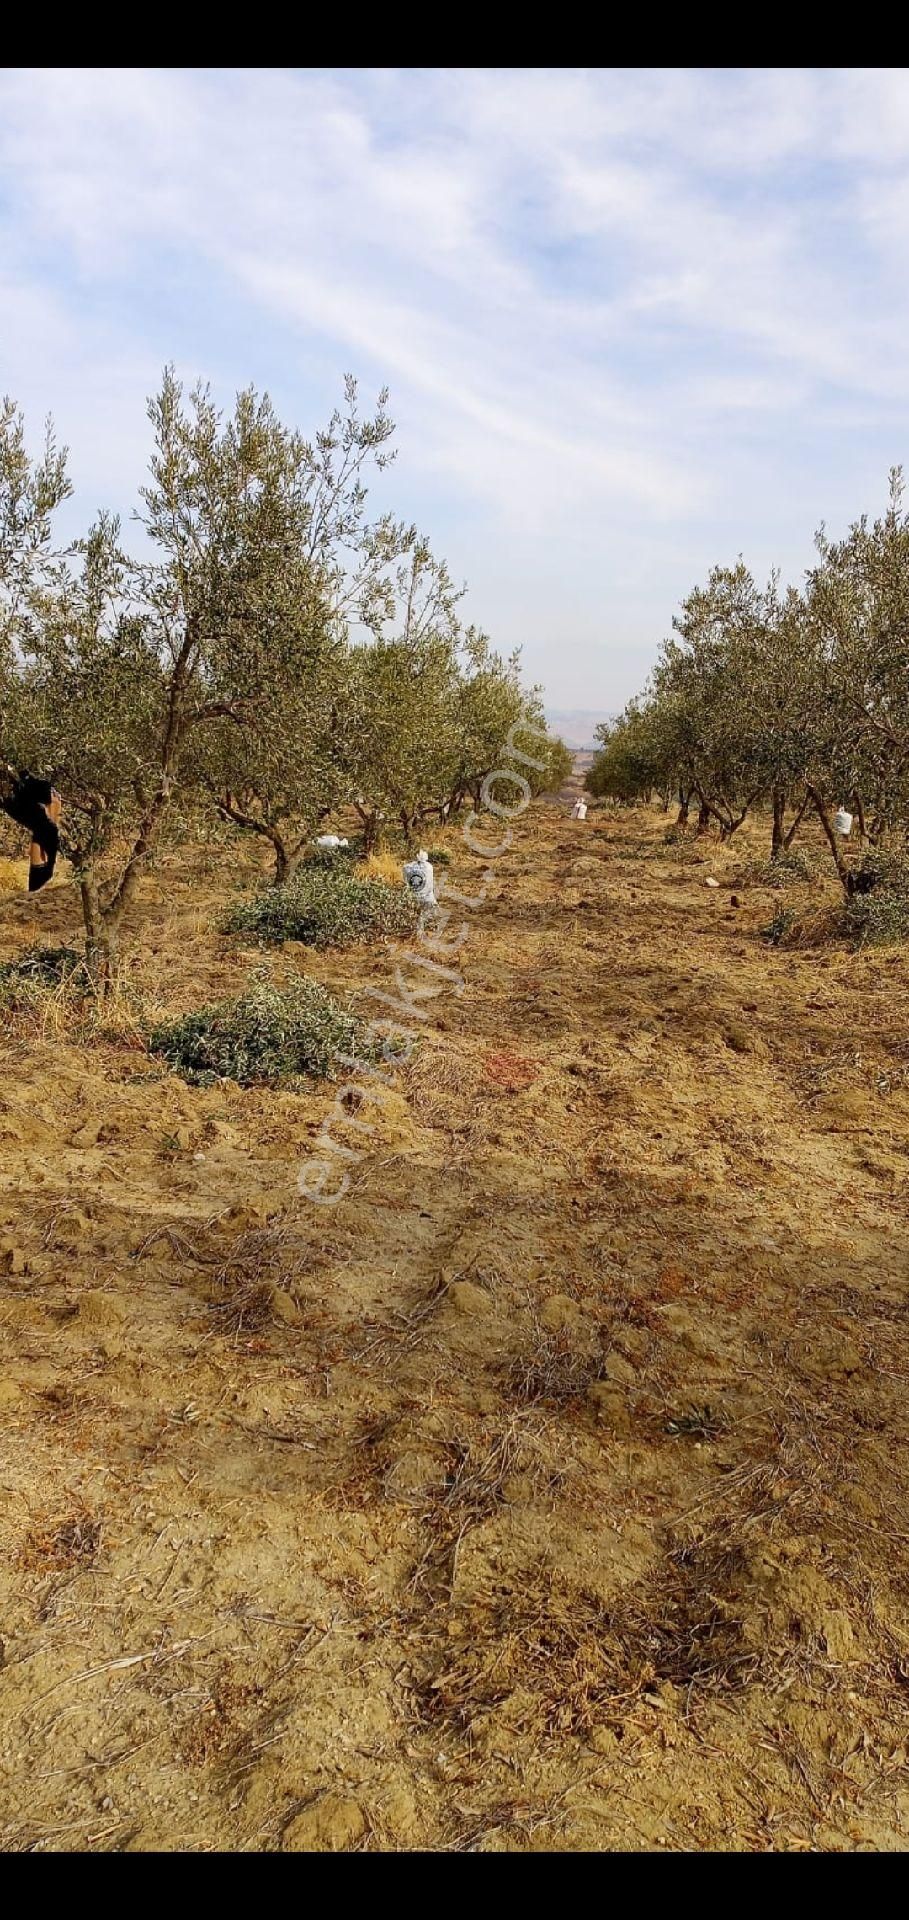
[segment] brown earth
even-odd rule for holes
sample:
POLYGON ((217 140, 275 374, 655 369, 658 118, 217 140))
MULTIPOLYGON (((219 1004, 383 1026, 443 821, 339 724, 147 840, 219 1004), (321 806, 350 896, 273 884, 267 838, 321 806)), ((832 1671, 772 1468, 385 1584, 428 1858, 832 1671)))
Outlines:
MULTIPOLYGON (((909 975, 905 953, 775 952, 759 936, 782 896, 731 878, 765 831, 748 826, 730 848, 664 845, 665 817, 647 811, 574 823, 543 805, 519 826, 468 925, 460 980, 435 981, 421 1051, 388 1096, 333 1130, 358 1151, 349 1195, 334 1209, 301 1200, 295 1180, 334 1094, 187 1088, 147 1055, 130 1013, 77 1041, 65 1007, 6 1020, 0 1036, 0 1842, 7 1849, 902 1849, 909 1839, 909 1217, 909 975)), ((399 951, 254 956, 212 931, 219 904, 245 873, 234 853, 174 857, 147 882, 133 938, 133 987, 179 1010, 239 986, 252 965, 307 970, 346 993, 390 989, 399 951)), ((0 952, 75 936, 75 893, 64 881, 36 900, 2 893, 0 952)), ((451 832, 455 871, 470 892, 482 871, 451 832)))

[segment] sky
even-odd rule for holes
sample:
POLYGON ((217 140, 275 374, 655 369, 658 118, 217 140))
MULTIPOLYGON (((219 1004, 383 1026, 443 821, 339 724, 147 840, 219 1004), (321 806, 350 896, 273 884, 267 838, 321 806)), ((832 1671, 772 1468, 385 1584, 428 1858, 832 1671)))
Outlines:
POLYGON ((102 505, 130 514, 150 448, 145 403, 168 361, 190 382, 203 375, 224 404, 250 381, 270 392, 285 420, 311 433, 331 414, 346 371, 358 376, 364 403, 389 386, 399 454, 370 499, 416 523, 469 589, 464 611, 504 650, 521 645, 528 677, 544 684, 551 708, 615 712, 642 684, 682 596, 714 565, 743 555, 757 573, 801 577, 821 521, 834 533, 885 504, 888 468, 909 459, 909 71, 844 69, 6 70, 0 77, 0 386, 22 405, 35 438, 48 411, 70 449, 79 527, 102 505))

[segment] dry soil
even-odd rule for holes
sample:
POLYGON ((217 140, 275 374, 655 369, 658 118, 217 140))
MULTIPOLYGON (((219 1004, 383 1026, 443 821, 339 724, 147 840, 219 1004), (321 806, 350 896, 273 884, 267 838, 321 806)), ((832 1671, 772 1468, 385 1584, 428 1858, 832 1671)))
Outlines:
MULTIPOLYGON (((775 951, 760 935, 782 900, 819 901, 827 883, 784 896, 740 878, 767 831, 750 823, 731 845, 665 842, 666 817, 650 810, 568 819, 564 805, 538 804, 519 826, 477 906, 457 911, 468 931, 456 977, 407 975, 435 987, 416 1060, 337 1137, 357 1151, 349 1195, 334 1209, 303 1201, 295 1180, 334 1093, 189 1088, 149 1057, 127 1006, 109 1032, 78 1033, 65 1006, 7 1019, 0 1030, 0 1840, 5 1849, 903 1849, 909 1839, 909 1273, 909 969, 905 952, 775 951)), ((177 1011, 238 988, 253 966, 308 971, 349 997, 391 988, 399 949, 257 956, 216 932, 218 911, 250 866, 212 850, 175 854, 148 880, 129 942, 132 989, 177 1011)), ((77 934, 76 894, 63 875, 45 896, 0 896, 0 956, 77 934)), ((451 831, 452 875, 472 898, 483 870, 451 831)))

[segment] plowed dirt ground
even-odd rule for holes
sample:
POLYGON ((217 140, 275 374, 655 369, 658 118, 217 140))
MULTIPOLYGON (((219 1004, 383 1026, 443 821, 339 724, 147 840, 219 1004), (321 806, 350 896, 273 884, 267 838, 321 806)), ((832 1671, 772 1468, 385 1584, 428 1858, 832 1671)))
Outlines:
MULTIPOLYGON (((781 896, 734 878, 767 829, 748 825, 731 845, 664 843, 666 817, 650 809, 575 822, 545 803, 527 815, 472 910, 459 975, 427 1003, 423 1047, 359 1134, 350 1193, 336 1208, 312 1206, 295 1185, 334 1094, 188 1088, 147 1055, 130 1027, 80 1040, 59 1010, 6 1018, 0 1031, 0 1839, 5 1849, 903 1849, 909 1837, 909 965, 903 950, 778 952, 760 937, 781 896)), ((347 996, 389 989, 396 950, 256 955, 213 930, 230 888, 250 880, 251 856, 182 853, 149 877, 129 942, 133 986, 178 1011, 238 988, 253 966, 308 971, 347 996)), ((37 899, 0 895, 0 957, 77 935, 77 896, 65 879, 37 899)), ((484 870, 451 830, 452 876, 471 894, 484 870)))

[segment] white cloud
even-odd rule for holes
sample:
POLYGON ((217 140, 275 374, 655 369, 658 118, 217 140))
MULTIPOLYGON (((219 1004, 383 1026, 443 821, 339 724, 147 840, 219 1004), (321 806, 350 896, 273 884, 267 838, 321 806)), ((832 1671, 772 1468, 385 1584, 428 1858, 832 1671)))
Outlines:
MULTIPOLYGON (((875 450, 892 429, 885 464, 900 456, 909 406, 909 361, 905 352, 909 210, 909 76, 882 71, 395 71, 338 73, 9 70, 0 80, 1 381, 37 411, 54 404, 94 492, 107 480, 118 505, 145 444, 144 395, 165 357, 212 375, 224 389, 254 376, 309 406, 328 360, 389 384, 404 432, 397 478, 419 518, 421 489, 431 496, 440 546, 455 532, 454 568, 477 582, 470 609, 482 620, 486 588, 503 616, 505 644, 562 619, 558 557, 569 571, 580 676, 598 634, 638 645, 665 629, 672 608, 656 596, 685 590, 685 556, 721 548, 732 521, 779 527, 783 555, 807 543, 818 512, 810 501, 797 537, 783 520, 813 464, 829 488, 829 442, 837 421, 875 450), (514 610, 501 605, 510 562, 514 610), (629 581, 629 554, 644 573, 629 581)), ((556 675, 571 676, 571 647, 561 637, 552 654, 556 675)), ((586 687, 561 680, 564 697, 583 700, 586 687)), ((585 692, 616 704, 606 684, 585 692)))

